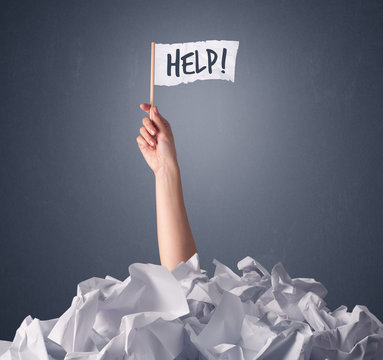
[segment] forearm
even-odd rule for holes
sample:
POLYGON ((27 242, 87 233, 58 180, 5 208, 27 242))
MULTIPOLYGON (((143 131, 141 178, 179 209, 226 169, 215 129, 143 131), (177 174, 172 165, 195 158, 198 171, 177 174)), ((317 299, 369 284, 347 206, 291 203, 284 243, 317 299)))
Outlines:
POLYGON ((155 177, 156 193, 157 234, 161 264, 171 270, 182 261, 186 261, 197 252, 196 246, 194 240, 188 219, 183 197, 181 178, 180 171, 178 164, 174 163, 160 169, 155 177))

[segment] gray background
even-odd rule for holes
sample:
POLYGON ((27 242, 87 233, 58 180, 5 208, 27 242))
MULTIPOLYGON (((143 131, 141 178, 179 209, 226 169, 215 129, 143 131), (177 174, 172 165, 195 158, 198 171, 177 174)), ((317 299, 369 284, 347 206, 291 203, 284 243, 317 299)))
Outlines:
POLYGON ((172 123, 182 173, 185 201, 203 268, 213 275, 215 258, 235 270, 238 261, 249 254, 269 269, 280 260, 292 277, 313 277, 324 284, 330 292, 325 299, 332 310, 344 303, 351 311, 355 304, 364 304, 382 320, 383 316, 382 256, 383 216, 383 100, 383 6, 380 1, 82 1, 1 1, 0 93, 0 156, 1 164, 0 243, 1 283, 0 338, 10 340, 26 315, 44 319, 58 317, 69 307, 79 282, 93 276, 103 277, 108 274, 121 279, 128 277, 128 266, 135 262, 159 263, 155 224, 154 177, 137 148, 136 139, 143 115, 138 103, 149 101, 150 41, 169 43, 214 39, 239 41, 235 83, 214 80, 170 87, 156 87, 156 102, 160 111, 172 123))

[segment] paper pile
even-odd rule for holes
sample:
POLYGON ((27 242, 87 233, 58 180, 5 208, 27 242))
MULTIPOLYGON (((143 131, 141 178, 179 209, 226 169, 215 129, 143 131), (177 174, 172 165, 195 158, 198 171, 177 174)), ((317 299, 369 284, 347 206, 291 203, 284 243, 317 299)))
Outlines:
POLYGON ((129 266, 129 276, 123 281, 107 276, 103 279, 93 277, 78 284, 77 293, 70 307, 57 319, 41 320, 27 316, 20 326, 10 347, 0 356, 0 360, 70 360, 155 360, 185 359, 274 360, 314 360, 337 359, 342 360, 383 359, 383 324, 364 306, 356 305, 350 313, 344 305, 330 312, 323 299, 327 293, 326 288, 320 283, 308 278, 291 279, 281 264, 275 265, 270 273, 250 256, 238 261, 238 268, 242 273, 241 277, 217 260, 213 261, 216 266, 214 276, 209 279, 205 270, 201 270, 197 252, 186 263, 182 262, 171 272, 161 265, 136 263, 129 266))

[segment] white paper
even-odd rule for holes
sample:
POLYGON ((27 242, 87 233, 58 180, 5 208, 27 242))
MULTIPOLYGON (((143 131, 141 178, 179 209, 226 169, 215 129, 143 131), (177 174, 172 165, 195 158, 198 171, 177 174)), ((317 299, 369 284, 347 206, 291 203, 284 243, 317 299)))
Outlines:
POLYGON ((129 275, 123 282, 108 275, 104 279, 94 277, 79 283, 71 305, 58 319, 41 320, 27 316, 21 324, 12 343, 1 342, 0 360, 141 360, 185 360, 218 359, 241 360, 344 360, 383 359, 383 325, 364 305, 356 305, 350 313, 343 304, 333 311, 327 308, 324 299, 328 291, 321 283, 309 278, 290 278, 281 263, 276 264, 270 273, 249 255, 237 263, 242 274, 238 275, 228 267, 214 259, 216 269, 213 277, 209 278, 205 270, 201 270, 197 252, 186 263, 182 262, 171 272, 161 265, 136 263, 129 266, 129 275))
POLYGON ((215 40, 169 44, 155 44, 155 74, 154 85, 161 85, 170 86, 177 85, 181 83, 189 83, 198 80, 208 80, 217 79, 226 80, 234 82, 235 72, 236 57, 239 45, 239 41, 215 40))

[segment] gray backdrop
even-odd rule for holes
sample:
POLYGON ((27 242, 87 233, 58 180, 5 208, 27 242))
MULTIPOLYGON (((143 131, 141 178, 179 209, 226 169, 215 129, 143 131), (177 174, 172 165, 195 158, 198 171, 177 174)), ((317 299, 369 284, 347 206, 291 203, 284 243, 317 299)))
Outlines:
POLYGON ((90 277, 110 275, 122 279, 128 277, 128 266, 135 262, 159 263, 155 222, 154 179, 135 142, 143 115, 138 103, 149 101, 150 41, 169 43, 215 39, 239 41, 235 82, 214 80, 170 87, 155 87, 156 101, 160 111, 172 123, 181 169, 187 210, 203 268, 213 275, 215 258, 237 271, 236 263, 249 254, 270 270, 275 263, 281 262, 292 277, 313 277, 328 288, 327 304, 332 310, 344 303, 351 311, 355 304, 364 304, 382 320, 383 182, 383 75, 383 7, 380 1, 83 1, 1 1, 0 87, 0 148, 1 170, 0 241, 1 283, 0 338, 11 340, 18 326, 27 315, 44 319, 58 317, 69 307, 79 282, 90 277))

